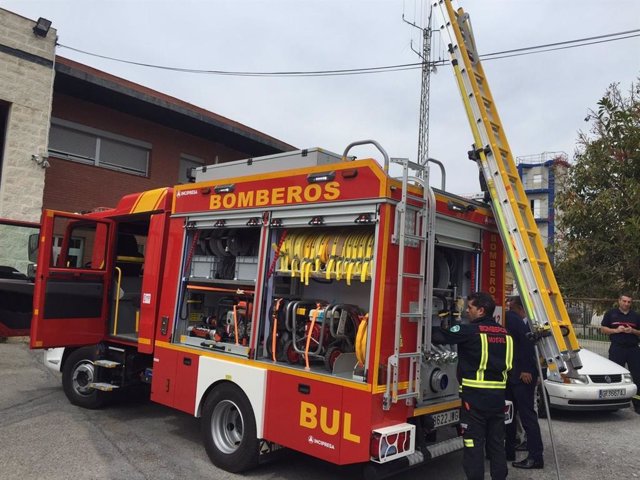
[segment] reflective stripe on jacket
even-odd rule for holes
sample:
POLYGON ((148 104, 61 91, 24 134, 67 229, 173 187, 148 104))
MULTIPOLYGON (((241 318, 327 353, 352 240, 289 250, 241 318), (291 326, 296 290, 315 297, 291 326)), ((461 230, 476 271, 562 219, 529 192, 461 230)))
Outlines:
POLYGON ((483 317, 474 323, 455 325, 447 329, 435 329, 433 337, 434 343, 458 344, 458 376, 461 386, 461 395, 464 401, 469 401, 473 404, 486 404, 486 408, 503 406, 508 371, 512 368, 513 356, 513 340, 506 329, 489 317, 483 317))

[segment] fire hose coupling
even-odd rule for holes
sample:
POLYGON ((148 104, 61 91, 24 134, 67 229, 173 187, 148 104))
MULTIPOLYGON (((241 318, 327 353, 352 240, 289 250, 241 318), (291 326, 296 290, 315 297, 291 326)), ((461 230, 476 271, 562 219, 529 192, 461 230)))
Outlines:
POLYGON ((434 363, 440 365, 450 363, 455 363, 457 360, 457 352, 450 351, 438 346, 433 345, 435 351, 430 351, 425 353, 425 361, 428 363, 434 363))

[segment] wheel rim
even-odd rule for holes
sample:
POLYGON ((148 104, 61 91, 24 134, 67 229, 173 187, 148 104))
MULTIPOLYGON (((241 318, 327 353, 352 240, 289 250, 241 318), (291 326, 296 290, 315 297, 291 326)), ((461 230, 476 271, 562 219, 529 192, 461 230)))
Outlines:
POLYGON ((244 422, 241 411, 236 404, 229 400, 223 400, 216 405, 213 412, 211 423, 212 435, 214 443, 219 450, 226 454, 231 454, 238 450, 242 441, 244 434, 244 422))
POLYGON ((80 395, 88 396, 95 390, 88 385, 94 381, 94 366, 92 362, 88 361, 82 361, 76 365, 73 372, 72 383, 74 391, 80 395))

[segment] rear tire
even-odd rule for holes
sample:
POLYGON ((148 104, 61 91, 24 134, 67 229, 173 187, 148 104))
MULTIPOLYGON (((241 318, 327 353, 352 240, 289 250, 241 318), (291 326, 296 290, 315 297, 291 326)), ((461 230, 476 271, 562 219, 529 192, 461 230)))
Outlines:
POLYGON ((104 392, 89 387, 89 383, 95 382, 95 372, 94 361, 96 357, 96 351, 95 347, 83 347, 72 352, 66 360, 63 367, 62 378, 63 389, 67 397, 72 404, 85 408, 94 409, 100 408, 105 403, 106 397, 104 392))
POLYGON ((203 408, 202 421, 201 427, 206 451, 213 464, 229 472, 238 473, 258 466, 259 450, 259 442, 257 438, 256 422, 252 407, 246 395, 235 385, 229 383, 225 383, 218 386, 208 395, 203 408))

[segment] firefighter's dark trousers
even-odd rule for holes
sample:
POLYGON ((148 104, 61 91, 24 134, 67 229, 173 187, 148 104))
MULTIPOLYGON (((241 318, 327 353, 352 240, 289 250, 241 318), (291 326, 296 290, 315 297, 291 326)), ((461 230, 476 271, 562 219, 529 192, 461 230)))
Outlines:
POLYGON ((624 367, 626 365, 632 376, 632 378, 638 389, 638 393, 633 398, 633 405, 636 411, 640 413, 640 346, 627 346, 614 344, 612 343, 609 350, 609 359, 624 367))
POLYGON ((461 411, 461 423, 464 429, 463 437, 464 447, 463 467, 468 480, 484 480, 485 442, 486 444, 486 452, 490 460, 490 471, 492 480, 504 480, 507 475, 507 468, 505 452, 505 426, 504 421, 505 417, 503 408, 491 410, 481 410, 463 401, 463 407, 461 411))

